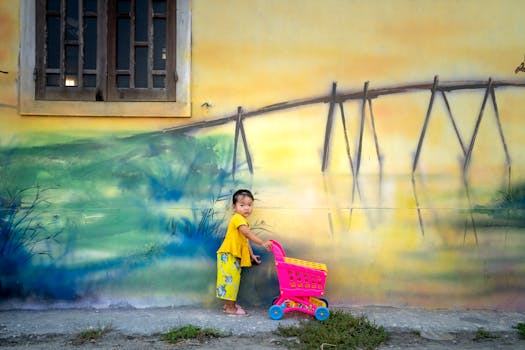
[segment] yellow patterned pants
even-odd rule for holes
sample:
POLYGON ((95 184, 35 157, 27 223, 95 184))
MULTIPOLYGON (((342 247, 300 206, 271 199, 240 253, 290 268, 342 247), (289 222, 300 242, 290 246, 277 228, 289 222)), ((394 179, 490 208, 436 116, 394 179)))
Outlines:
POLYGON ((239 289, 241 273, 241 269, 239 259, 235 258, 232 254, 226 253, 217 253, 217 273, 216 292, 216 296, 221 299, 236 301, 239 289))

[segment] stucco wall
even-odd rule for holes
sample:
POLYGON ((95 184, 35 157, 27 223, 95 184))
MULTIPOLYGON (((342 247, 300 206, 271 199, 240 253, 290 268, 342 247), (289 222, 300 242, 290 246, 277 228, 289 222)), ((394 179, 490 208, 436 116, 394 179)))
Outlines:
MULTIPOLYGON (((329 271, 326 296, 334 303, 403 305, 426 307, 524 309, 524 174, 524 147, 525 72, 516 71, 525 53, 519 1, 302 1, 232 0, 217 2, 193 0, 191 4, 192 25, 191 118, 139 118, 75 117, 75 109, 68 117, 23 116, 18 113, 19 9, 16 3, 0 2, 0 65, 0 99, 1 191, 3 203, 16 203, 17 193, 27 206, 15 206, 17 218, 33 218, 10 230, 12 238, 38 222, 38 237, 25 242, 15 254, 3 252, 2 301, 7 305, 61 300, 99 306, 122 302, 137 306, 214 303, 215 253, 229 215, 229 196, 238 186, 253 189, 257 198, 252 224, 262 237, 280 240, 292 256, 327 263, 329 271), (239 105, 247 116, 243 122, 247 150, 241 137, 234 149, 236 123, 232 121, 215 126, 212 121, 236 115, 239 105), (264 106, 318 97, 319 101, 265 112, 264 106), (438 86, 472 83, 474 88, 430 93, 436 75, 438 86), (366 81, 370 93, 391 87, 396 93, 375 96, 362 107, 362 97, 366 81), (332 84, 336 82, 339 99, 333 106, 332 127, 327 129, 332 84), (399 90, 414 83, 424 83, 431 88, 399 90), (176 128, 195 124, 200 126, 183 133, 176 128), (515 86, 500 86, 511 81, 515 86)), ((263 251, 264 264, 245 272, 240 299, 245 303, 265 305, 279 292, 271 256, 263 251)), ((10 209, 4 204, 4 223, 10 209)))

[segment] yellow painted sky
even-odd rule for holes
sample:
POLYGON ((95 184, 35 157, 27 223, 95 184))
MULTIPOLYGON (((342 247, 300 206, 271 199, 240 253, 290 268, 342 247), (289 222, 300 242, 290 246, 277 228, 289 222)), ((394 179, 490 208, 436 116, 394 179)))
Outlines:
POLYGON ((338 81, 341 88, 358 88, 368 79, 372 86, 418 81, 431 81, 434 75, 439 75, 442 80, 476 78, 485 79, 491 76, 501 78, 515 78, 514 69, 521 61, 525 52, 523 16, 518 13, 519 1, 507 1, 495 3, 490 1, 292 1, 232 1, 217 3, 218 8, 210 12, 213 5, 205 1, 194 1, 194 68, 196 81, 211 75, 218 78, 198 87, 195 92, 204 96, 225 95, 224 100, 233 104, 245 101, 256 106, 267 103, 325 93, 329 90, 331 81, 338 81))

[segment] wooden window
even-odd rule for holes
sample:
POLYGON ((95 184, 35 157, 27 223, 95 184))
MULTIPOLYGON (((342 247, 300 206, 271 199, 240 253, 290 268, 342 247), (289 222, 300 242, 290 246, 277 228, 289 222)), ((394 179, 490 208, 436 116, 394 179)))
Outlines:
POLYGON ((122 56, 116 56, 119 49, 119 40, 125 40, 115 33, 111 39, 111 25, 118 25, 117 7, 120 0, 20 0, 19 110, 20 115, 47 116, 151 117, 191 117, 191 0, 154 0, 143 2, 128 0, 130 11, 136 11, 136 4, 148 7, 148 15, 139 19, 133 13, 128 17, 138 28, 147 20, 148 38, 136 38, 135 31, 129 33, 129 66, 124 68, 116 65, 122 62, 122 56), (165 21, 166 65, 159 64, 158 58, 163 59, 164 51, 154 33, 158 20, 165 21), (145 48, 148 42, 146 59, 139 62, 134 58, 135 47, 145 48), (144 71, 135 70, 135 66, 146 60, 147 78, 137 82, 137 73, 139 80, 144 77, 144 71), (119 76, 129 74, 129 85, 117 86, 119 76), (164 15, 162 8, 164 3, 167 9, 164 15), (70 79, 70 74, 77 79, 70 79))
POLYGON ((35 74, 35 100, 76 101, 177 101, 177 93, 177 48, 177 0, 37 0, 35 15, 36 19, 35 74))

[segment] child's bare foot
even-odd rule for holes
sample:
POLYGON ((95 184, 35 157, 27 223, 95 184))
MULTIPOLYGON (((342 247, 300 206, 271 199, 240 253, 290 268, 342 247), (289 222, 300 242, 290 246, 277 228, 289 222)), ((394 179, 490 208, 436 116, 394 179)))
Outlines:
POLYGON ((246 311, 241 307, 237 305, 235 305, 235 308, 231 308, 227 307, 224 308, 224 313, 228 314, 229 315, 238 315, 242 316, 247 315, 246 311))
MULTIPOLYGON (((227 306, 228 305, 224 305, 223 308, 223 310, 226 310, 227 306)), ((236 305, 235 303, 235 307, 238 308, 241 306, 237 304, 236 305)))

